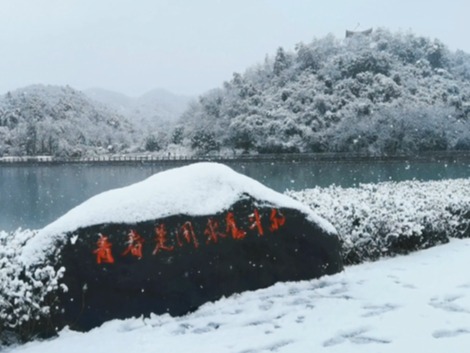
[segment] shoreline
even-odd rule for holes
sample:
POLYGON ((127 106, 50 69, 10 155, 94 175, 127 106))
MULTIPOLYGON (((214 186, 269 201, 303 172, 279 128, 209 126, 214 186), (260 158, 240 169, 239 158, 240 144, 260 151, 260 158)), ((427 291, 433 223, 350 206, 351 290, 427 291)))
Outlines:
POLYGON ((182 163, 187 164, 205 161, 220 162, 267 162, 271 161, 282 162, 308 162, 312 161, 331 162, 369 162, 373 161, 382 162, 405 161, 455 161, 459 160, 470 161, 470 151, 432 151, 413 154, 375 155, 356 153, 297 153, 275 154, 237 155, 210 155, 198 156, 164 155, 110 155, 95 157, 65 158, 48 156, 22 156, 0 157, 0 165, 9 165, 20 164, 24 165, 33 164, 122 164, 147 163, 182 163))

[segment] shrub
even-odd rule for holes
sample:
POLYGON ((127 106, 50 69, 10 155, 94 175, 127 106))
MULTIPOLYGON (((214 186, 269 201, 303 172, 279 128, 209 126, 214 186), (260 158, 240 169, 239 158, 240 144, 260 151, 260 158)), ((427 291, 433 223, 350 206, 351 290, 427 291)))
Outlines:
POLYGON ((36 234, 32 230, 19 230, 8 233, 0 230, 0 344, 10 344, 16 342, 30 340, 34 332, 39 332, 38 328, 47 327, 50 323, 50 319, 54 312, 56 301, 56 294, 59 289, 68 290, 58 282, 65 272, 64 268, 56 269, 50 264, 32 267, 25 267, 21 260, 21 251, 25 243, 36 234))
POLYGON ((381 257, 402 254, 448 242, 450 237, 470 237, 470 179, 449 180, 421 182, 417 181, 387 182, 376 184, 361 184, 356 188, 343 188, 335 185, 325 188, 315 188, 296 192, 288 191, 289 195, 307 204, 321 216, 330 221, 338 231, 343 241, 343 257, 346 264, 358 263, 369 260, 376 260, 381 257))

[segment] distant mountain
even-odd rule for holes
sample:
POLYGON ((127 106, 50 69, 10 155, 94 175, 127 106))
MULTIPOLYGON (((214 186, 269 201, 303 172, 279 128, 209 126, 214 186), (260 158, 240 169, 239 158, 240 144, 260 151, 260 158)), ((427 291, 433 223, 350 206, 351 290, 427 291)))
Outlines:
POLYGON ((10 92, 0 97, 0 156, 9 155, 48 155, 68 157, 90 155, 129 150, 134 140, 134 127, 124 116, 105 106, 92 100, 81 92, 69 87, 34 85, 10 92))
POLYGON ((129 109, 132 103, 133 99, 129 97, 124 94, 104 89, 98 88, 93 88, 82 91, 87 97, 108 107, 111 108, 121 114, 125 115, 129 109))
POLYGON ((192 99, 192 97, 177 95, 163 89, 154 89, 139 97, 133 98, 120 93, 98 88, 94 88, 83 91, 88 97, 105 105, 115 110, 126 117, 131 121, 143 126, 145 130, 160 127, 169 123, 174 123, 187 108, 189 103, 192 99))

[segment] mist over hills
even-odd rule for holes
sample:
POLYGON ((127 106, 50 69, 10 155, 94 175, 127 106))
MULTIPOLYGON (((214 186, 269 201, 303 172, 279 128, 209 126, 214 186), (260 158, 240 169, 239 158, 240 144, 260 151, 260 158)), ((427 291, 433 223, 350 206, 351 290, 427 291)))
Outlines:
POLYGON ((470 55, 461 51, 452 52, 441 41, 401 32, 393 33, 385 29, 377 29, 366 35, 361 34, 339 39, 330 35, 307 43, 298 43, 292 53, 281 48, 243 73, 234 73, 230 80, 195 99, 176 95, 161 89, 153 90, 137 98, 102 89, 91 89, 81 92, 69 87, 37 85, 10 92, 0 97, 0 155, 50 155, 67 157, 114 153, 243 154, 305 152, 357 152, 376 155, 411 154, 423 151, 443 151, 470 150, 470 55))
POLYGON ((138 98, 131 98, 119 93, 100 89, 93 89, 82 92, 67 86, 33 85, 10 92, 0 97, 0 156, 49 155, 61 157, 77 157, 92 156, 113 153, 132 153, 145 151, 146 139, 158 133, 164 127, 169 129, 187 105, 189 98, 177 96, 163 90, 154 90, 138 98))
POLYGON ((139 124, 144 124, 146 128, 151 128, 157 125, 172 123, 177 120, 186 109, 193 97, 178 95, 172 93, 164 89, 158 88, 150 91, 138 97, 132 97, 116 92, 99 88, 92 88, 83 91, 88 97, 105 105, 117 111, 118 113, 139 124))
POLYGON ((112 108, 117 112, 124 115, 127 111, 129 107, 132 103, 133 99, 125 94, 110 90, 99 88, 91 88, 82 91, 88 98, 112 108))

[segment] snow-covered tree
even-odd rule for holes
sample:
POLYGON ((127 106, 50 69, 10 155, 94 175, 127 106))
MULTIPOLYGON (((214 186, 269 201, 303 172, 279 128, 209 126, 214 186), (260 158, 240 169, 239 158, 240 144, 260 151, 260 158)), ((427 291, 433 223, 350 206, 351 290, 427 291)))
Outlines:
POLYGON ((123 117, 102 105, 92 101, 82 93, 69 87, 34 85, 8 93, 0 98, 0 126, 1 130, 0 149, 1 155, 48 155, 66 157, 91 155, 107 152, 110 145, 114 151, 123 151, 137 140, 134 127, 123 117))
POLYGON ((298 151, 302 152, 341 151, 367 151, 375 154, 408 153, 426 150, 441 150, 464 149, 469 145, 470 127, 470 56, 460 51, 450 52, 442 42, 408 33, 393 33, 379 28, 368 36, 356 36, 339 40, 330 35, 307 44, 298 43, 293 53, 279 48, 273 58, 267 57, 263 63, 250 68, 243 74, 235 73, 232 79, 219 88, 205 94, 183 114, 180 124, 184 126, 183 139, 187 145, 198 129, 211 133, 219 144, 240 152, 277 152, 298 151))

